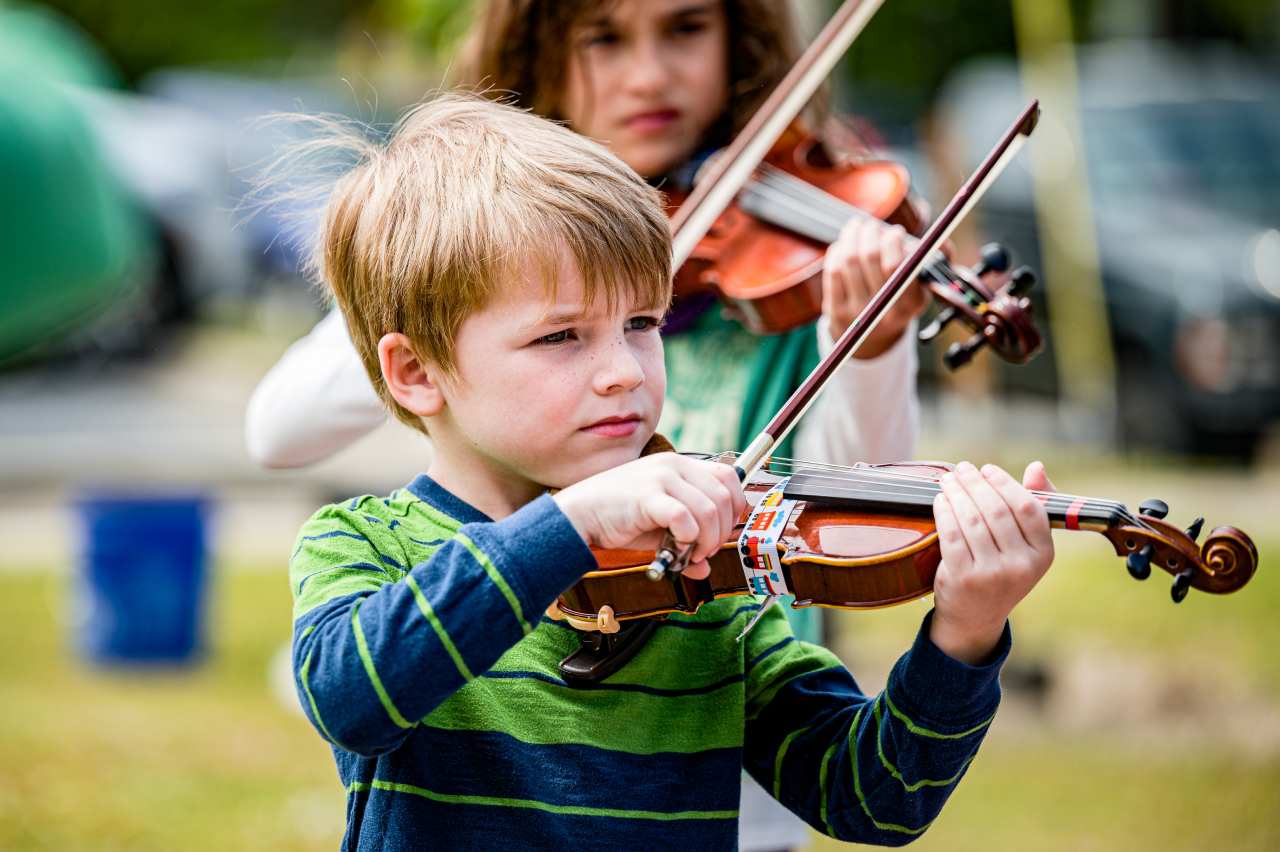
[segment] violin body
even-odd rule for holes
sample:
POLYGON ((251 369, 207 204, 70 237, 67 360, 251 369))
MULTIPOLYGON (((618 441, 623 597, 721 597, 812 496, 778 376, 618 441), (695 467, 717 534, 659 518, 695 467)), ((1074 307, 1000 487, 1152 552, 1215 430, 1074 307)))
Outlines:
MULTIPOLYGON (((718 293, 731 312, 751 331, 761 334, 780 333, 813 322, 822 314, 822 269, 828 244, 752 214, 736 203, 724 211, 674 277, 676 296, 711 290, 718 293)), ((900 225, 913 235, 919 235, 924 222, 909 202, 910 176, 903 165, 888 161, 872 161, 835 165, 815 139, 793 133, 770 153, 765 162, 840 200, 853 205, 890 224, 900 225)), ((678 208, 684 197, 674 194, 669 197, 671 209, 678 208)))
MULTIPOLYGON (((732 314, 757 334, 777 334, 813 322, 822 314, 822 269, 828 244, 753 215, 736 203, 723 212, 675 276, 675 292, 678 296, 708 291, 717 292, 732 314)), ((891 161, 866 161, 836 166, 815 139, 791 131, 766 159, 765 163, 792 175, 834 197, 857 207, 890 224, 900 225, 913 235, 919 235, 924 222, 909 202, 910 178, 905 166, 891 161)), ((674 211, 683 201, 683 194, 669 194, 669 210, 674 211)))

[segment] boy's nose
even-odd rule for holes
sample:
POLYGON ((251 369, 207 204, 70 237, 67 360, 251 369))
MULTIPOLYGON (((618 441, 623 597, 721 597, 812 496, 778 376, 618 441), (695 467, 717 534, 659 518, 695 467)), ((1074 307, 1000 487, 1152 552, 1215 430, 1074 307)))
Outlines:
POLYGON ((643 383, 645 376, 643 367, 635 353, 622 341, 610 347, 604 355, 602 363, 596 373, 594 384, 598 393, 606 394, 620 390, 630 390, 643 383))

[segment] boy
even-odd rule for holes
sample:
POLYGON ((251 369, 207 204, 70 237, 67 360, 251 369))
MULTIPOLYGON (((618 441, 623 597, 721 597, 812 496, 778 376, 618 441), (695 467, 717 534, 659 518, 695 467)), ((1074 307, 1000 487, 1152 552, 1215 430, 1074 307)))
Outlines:
POLYGON ((746 506, 730 468, 665 452, 638 458, 654 434, 665 384, 658 327, 671 295, 668 227, 654 191, 598 144, 532 115, 484 101, 448 96, 419 108, 402 121, 391 141, 339 182, 329 203, 319 251, 319 271, 331 286, 371 380, 395 415, 431 436, 434 454, 426 473, 386 498, 362 497, 322 509, 302 528, 289 572, 295 601, 294 662, 300 696, 311 721, 331 744, 348 794, 346 848, 568 848, 590 842, 614 848, 734 848, 741 766, 813 826, 840 838, 899 845, 924 831, 971 760, 998 703, 997 673, 1010 644, 1006 615, 1046 570, 1052 556, 1047 519, 1038 502, 1002 471, 960 466, 935 505, 944 559, 936 585, 936 606, 879 697, 867 698, 830 652, 795 641, 780 610, 770 610, 741 644, 734 640, 759 605, 730 597, 664 621, 632 662, 591 689, 574 689, 560 679, 556 664, 580 645, 573 629, 539 616, 560 592, 597 565, 588 547, 653 546, 665 529, 695 546, 690 576, 698 579, 746 506))

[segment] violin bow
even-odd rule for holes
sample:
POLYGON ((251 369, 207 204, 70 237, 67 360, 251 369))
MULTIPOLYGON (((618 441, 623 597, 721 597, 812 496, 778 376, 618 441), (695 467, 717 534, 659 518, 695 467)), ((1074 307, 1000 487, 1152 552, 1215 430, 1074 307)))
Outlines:
POLYGON ((731 143, 716 159, 671 220, 673 239, 673 269, 679 269, 711 227, 729 205, 786 129, 801 111, 885 0, 846 0, 731 143))
MULTIPOLYGON (((774 449, 790 432, 846 358, 853 355, 918 275, 932 252, 945 241, 1017 154, 1037 125, 1040 113, 1038 101, 1033 100, 1022 112, 921 238, 912 252, 899 266, 836 342, 832 351, 822 360, 736 460, 735 469, 741 481, 745 481, 763 466, 774 449)), ((646 573, 650 579, 658 580, 668 573, 680 573, 687 563, 694 546, 681 547, 668 531, 646 573)))

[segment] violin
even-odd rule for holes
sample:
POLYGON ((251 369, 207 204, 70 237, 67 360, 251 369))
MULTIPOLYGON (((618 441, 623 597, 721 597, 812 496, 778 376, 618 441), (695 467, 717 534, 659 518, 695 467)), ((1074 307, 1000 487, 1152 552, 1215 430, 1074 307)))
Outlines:
MULTIPOLYGON (((850 219, 870 218, 901 227, 915 237, 923 231, 924 220, 910 200, 910 175, 901 163, 878 160, 836 163, 817 139, 792 126, 770 152, 728 208, 717 219, 675 275, 676 298, 707 292, 716 293, 731 315, 759 335, 780 333, 813 322, 821 315, 823 266, 826 251, 850 219)), ((1040 351, 1042 343, 1027 293, 1036 282, 1035 274, 1026 266, 1010 271, 1009 253, 994 242, 983 247, 981 260, 973 269, 953 263, 939 251, 929 257, 919 278, 940 308, 931 323, 918 334, 921 342, 933 341, 950 321, 959 320, 974 332, 966 341, 954 343, 943 358, 951 370, 968 362, 984 345, 1012 364, 1026 363, 1040 351)), ((678 190, 667 193, 669 210, 677 211, 687 196, 678 190)))
MULTIPOLYGON (((814 139, 798 132, 795 122, 802 108, 884 0, 846 0, 729 146, 710 163, 687 197, 673 196, 672 233, 677 296, 714 289, 749 329, 766 334, 784 331, 814 320, 821 314, 821 272, 825 251, 851 217, 870 215, 920 234, 922 219, 908 201, 909 177, 900 164, 881 162, 835 164, 814 139)), ((958 319, 973 330, 971 338, 950 348, 944 360, 954 370, 986 345, 1014 364, 1027 362, 1041 347, 1026 293, 1036 279, 1028 268, 1008 272, 1008 254, 992 246, 974 270, 955 266, 937 249, 915 268, 942 309, 920 336, 925 341, 934 339, 948 322, 958 319)))
MULTIPOLYGON (((934 461, 846 466, 814 464, 774 458, 744 485, 750 507, 738 523, 736 533, 710 560, 710 575, 700 581, 676 574, 667 582, 652 582, 646 575, 653 551, 594 550, 599 566, 559 597, 553 617, 564 616, 578 629, 617 633, 622 622, 674 613, 696 613, 702 604, 730 595, 793 593, 795 607, 819 606, 854 610, 886 607, 913 601, 930 593, 941 556, 932 508, 941 477, 952 466, 934 461), (780 528, 777 537, 752 540, 741 535, 747 527, 763 529, 771 522, 780 528), (764 546, 777 548, 771 570, 759 549, 764 546), (758 581, 749 580, 745 568, 761 567, 758 581)), ((1052 492, 1032 492, 1043 502, 1053 528, 1096 532, 1108 539, 1135 579, 1148 579, 1154 566, 1174 576, 1171 598, 1180 603, 1192 589, 1215 594, 1234 592, 1249 581, 1258 566, 1258 550, 1248 535, 1233 526, 1216 527, 1197 545, 1204 519, 1200 517, 1184 530, 1165 520, 1169 507, 1161 500, 1145 501, 1136 513, 1117 501, 1052 492)), ((736 454, 724 454, 712 460, 736 464, 736 454)))

